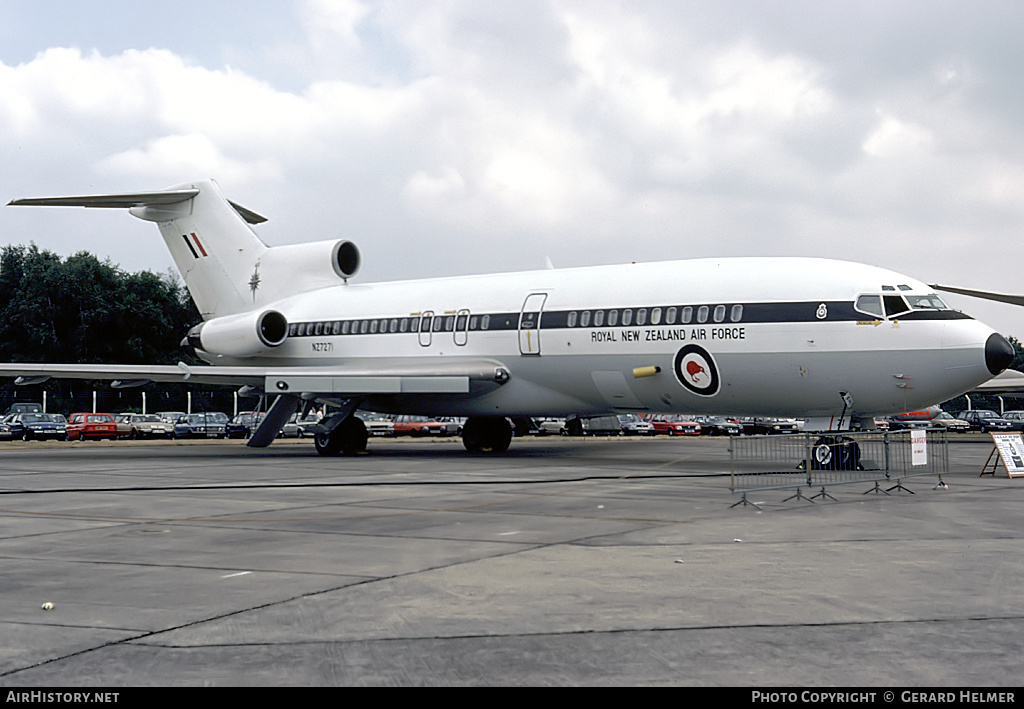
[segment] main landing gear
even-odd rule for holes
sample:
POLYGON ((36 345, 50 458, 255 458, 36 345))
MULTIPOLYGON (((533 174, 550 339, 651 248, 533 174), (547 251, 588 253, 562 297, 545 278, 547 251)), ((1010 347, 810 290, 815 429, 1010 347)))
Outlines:
MULTIPOLYGON (((321 422, 321 427, 327 431, 314 434, 314 444, 318 453, 325 456, 348 455, 356 455, 364 452, 367 448, 368 434, 364 422, 352 414, 330 429, 330 421, 321 422)), ((509 448, 513 435, 513 428, 505 417, 470 417, 466 422, 462 431, 463 444, 468 451, 476 453, 503 453, 509 448)))
POLYGON ((465 422, 462 433, 463 444, 468 451, 476 453, 503 453, 509 448, 513 435, 513 428, 505 417, 471 417, 465 422))
POLYGON ((316 433, 314 437, 314 445, 317 451, 321 455, 333 456, 341 454, 348 455, 356 455, 365 451, 367 446, 368 434, 364 422, 354 415, 350 415, 327 433, 316 433))

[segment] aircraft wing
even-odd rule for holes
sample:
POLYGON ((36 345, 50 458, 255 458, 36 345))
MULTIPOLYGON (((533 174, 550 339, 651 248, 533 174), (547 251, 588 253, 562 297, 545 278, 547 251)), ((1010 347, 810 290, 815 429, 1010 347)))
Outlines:
POLYGON ((1004 294, 1000 293, 976 290, 933 284, 929 287, 939 290, 974 297, 996 301, 1020 306, 1024 306, 1024 295, 1004 294))
POLYGON ((162 365, 105 365, 10 363, 0 363, 0 377, 18 377, 21 384, 37 383, 50 378, 58 378, 112 381, 114 387, 138 386, 150 382, 171 382, 261 387, 268 393, 300 395, 305 393, 340 396, 383 394, 469 394, 471 380, 501 384, 509 378, 507 370, 498 362, 482 360, 444 363, 396 363, 372 367, 336 365, 317 367, 216 366, 162 365))

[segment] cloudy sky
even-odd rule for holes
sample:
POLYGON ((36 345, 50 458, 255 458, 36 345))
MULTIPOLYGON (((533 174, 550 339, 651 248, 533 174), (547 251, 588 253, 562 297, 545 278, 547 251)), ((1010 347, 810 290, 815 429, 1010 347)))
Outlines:
MULTIPOLYGON (((143 3, 125 0, 0 0, 0 199, 155 189, 193 179, 215 177, 228 197, 270 218, 257 230, 269 245, 345 237, 363 251, 363 281, 542 268, 548 256, 557 267, 730 255, 808 255, 860 261, 898 270, 921 280, 1024 293, 1016 256, 1024 242, 1024 4, 1017 2, 825 2, 542 0, 324 0, 143 3)), ((35 243, 63 254, 87 249, 130 270, 164 271, 172 265, 155 228, 120 211, 0 207, 0 243, 35 243)), ((1024 338, 1024 309, 951 296, 946 299, 1009 334, 1024 338)))

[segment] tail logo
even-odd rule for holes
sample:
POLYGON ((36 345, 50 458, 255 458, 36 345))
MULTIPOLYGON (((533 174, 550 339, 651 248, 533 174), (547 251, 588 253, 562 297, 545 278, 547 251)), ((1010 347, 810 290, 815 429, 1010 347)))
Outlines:
POLYGON ((257 261, 255 265, 254 271, 249 281, 249 287, 252 294, 253 300, 255 303, 256 294, 261 281, 258 269, 261 262, 257 261))
POLYGON ((195 232, 191 232, 190 234, 181 236, 195 259, 199 259, 201 257, 207 257, 208 255, 200 240, 195 232))
POLYGON ((698 345, 691 344, 683 347, 677 352, 674 362, 674 371, 678 381, 688 390, 701 396, 714 396, 718 392, 720 385, 719 374, 715 363, 710 353, 698 345))

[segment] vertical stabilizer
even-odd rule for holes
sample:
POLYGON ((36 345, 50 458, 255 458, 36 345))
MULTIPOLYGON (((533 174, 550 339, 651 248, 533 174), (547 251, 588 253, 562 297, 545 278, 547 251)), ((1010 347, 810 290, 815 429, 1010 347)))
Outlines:
POLYGON ((265 221, 262 217, 227 200, 213 180, 205 180, 178 185, 161 191, 143 193, 26 199, 14 200, 11 205, 50 206, 78 206, 100 208, 127 208, 135 217, 156 223, 193 299, 204 319, 239 313, 252 308, 254 290, 259 283, 258 266, 268 248, 247 224, 265 221))

